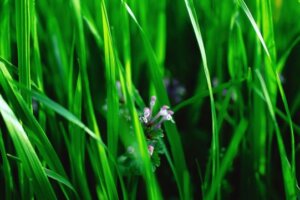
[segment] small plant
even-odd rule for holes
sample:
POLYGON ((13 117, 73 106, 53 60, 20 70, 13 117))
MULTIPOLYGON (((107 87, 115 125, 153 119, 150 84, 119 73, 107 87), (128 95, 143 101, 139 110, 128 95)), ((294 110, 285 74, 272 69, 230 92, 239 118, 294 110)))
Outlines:
MULTIPOLYGON (((143 129, 145 134, 148 151, 151 158, 151 162, 153 171, 160 166, 160 154, 164 154, 163 141, 160 139, 164 137, 163 130, 161 126, 166 121, 170 121, 173 123, 175 123, 172 116, 174 113, 169 107, 165 105, 160 108, 159 112, 155 115, 153 115, 154 111, 154 107, 156 102, 156 97, 152 95, 150 102, 150 107, 145 107, 143 111, 140 116, 140 121, 142 124, 143 129)), ((138 158, 136 152, 136 145, 132 145, 127 148, 127 152, 123 155, 119 157, 119 163, 122 166, 123 172, 136 174, 140 174, 140 166, 138 158)))

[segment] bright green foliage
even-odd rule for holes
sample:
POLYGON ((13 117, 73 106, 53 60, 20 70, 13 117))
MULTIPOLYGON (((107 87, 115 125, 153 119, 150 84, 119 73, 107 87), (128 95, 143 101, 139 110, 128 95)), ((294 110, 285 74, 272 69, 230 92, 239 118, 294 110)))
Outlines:
POLYGON ((175 0, 141 0, 39 0, 1 0, 0 5, 0 157, 0 199, 154 199, 300 199, 299 179, 300 127, 299 58, 300 46, 300 3, 296 0, 222 0, 175 0))
POLYGON ((56 197, 44 170, 41 163, 38 158, 22 126, 18 121, 14 114, 2 97, 0 95, 0 103, 1 113, 14 144, 17 154, 20 159, 22 165, 27 177, 30 179, 32 179, 33 185, 36 188, 35 193, 39 199, 43 199, 41 198, 50 199, 55 199, 56 197))

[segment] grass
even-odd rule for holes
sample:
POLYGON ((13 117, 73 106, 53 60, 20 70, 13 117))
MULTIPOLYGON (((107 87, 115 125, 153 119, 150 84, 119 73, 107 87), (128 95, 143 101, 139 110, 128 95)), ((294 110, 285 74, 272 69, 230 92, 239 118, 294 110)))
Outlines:
POLYGON ((17 1, 2 0, 0 4, 0 170, 1 197, 7 199, 198 199, 300 199, 300 190, 298 185, 299 175, 300 124, 299 117, 300 100, 298 78, 300 25, 297 20, 300 16, 298 1, 267 0, 246 1, 242 0, 208 1, 180 0, 176 1, 134 1, 130 0, 68 1, 35 1, 31 0, 17 1), (157 125, 158 121, 151 121, 164 105, 170 105, 175 123, 164 122, 161 130, 157 125), (145 108, 151 101, 153 95, 157 98, 148 122, 144 122, 145 108))

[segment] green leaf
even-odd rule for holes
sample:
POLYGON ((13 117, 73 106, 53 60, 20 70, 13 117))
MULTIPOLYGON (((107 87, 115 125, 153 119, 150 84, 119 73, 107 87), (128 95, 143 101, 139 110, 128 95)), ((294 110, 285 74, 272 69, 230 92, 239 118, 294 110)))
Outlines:
POLYGON ((54 191, 48 179, 40 161, 33 147, 24 130, 22 126, 11 109, 8 105, 4 100, 0 94, 0 111, 12 139, 14 146, 21 161, 24 167, 24 170, 28 178, 32 178, 33 186, 35 189, 34 191, 39 199, 47 199, 51 200, 56 198, 54 191))

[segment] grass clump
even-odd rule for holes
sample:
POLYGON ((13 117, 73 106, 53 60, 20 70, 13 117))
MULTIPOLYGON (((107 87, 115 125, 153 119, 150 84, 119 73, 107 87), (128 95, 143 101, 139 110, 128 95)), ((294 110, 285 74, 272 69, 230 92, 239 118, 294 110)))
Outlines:
POLYGON ((214 199, 298 199, 300 194, 298 183, 299 177, 299 118, 300 101, 298 75, 300 26, 298 22, 300 4, 296 1, 268 0, 246 1, 242 0, 206 1, 183 0, 173 1, 149 1, 113 0, 85 1, 77 0, 65 1, 51 0, 35 1, 31 0, 11 1, 4 0, 0 4, 0 170, 0 193, 6 199, 214 199))

